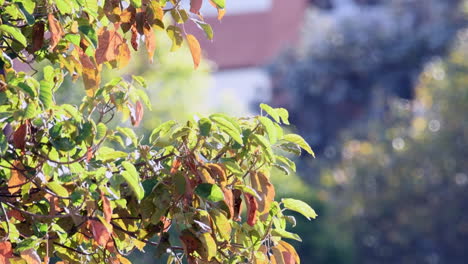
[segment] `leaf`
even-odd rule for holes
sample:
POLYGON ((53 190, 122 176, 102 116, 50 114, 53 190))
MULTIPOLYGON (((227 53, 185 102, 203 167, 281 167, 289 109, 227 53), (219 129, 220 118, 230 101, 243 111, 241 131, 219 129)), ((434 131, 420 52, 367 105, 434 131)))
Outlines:
POLYGON ((109 241, 111 237, 111 233, 112 231, 107 229, 107 228, 101 221, 95 220, 87 220, 90 222, 92 234, 93 234, 93 237, 96 241, 101 247, 105 247, 109 241))
POLYGON ((177 123, 173 120, 170 120, 163 123, 157 127, 153 130, 150 136, 150 142, 152 143, 157 139, 153 137, 159 133, 159 137, 161 137, 167 134, 177 123))
POLYGON ((276 111, 284 124, 288 125, 290 124, 289 121, 289 115, 288 111, 284 108, 276 108, 276 111))
POLYGON ((98 33, 98 47, 95 52, 96 63, 99 64, 116 60, 120 52, 119 47, 124 44, 122 36, 114 30, 107 30, 107 28, 102 28, 98 33))
POLYGON ((210 233, 202 233, 198 235, 198 237, 203 247, 199 247, 197 251, 200 255, 203 258, 209 261, 211 261, 212 258, 216 256, 217 250, 217 246, 215 241, 211 235, 210 233))
POLYGON ((43 105, 45 110, 48 110, 52 104, 53 101, 52 96, 52 92, 53 84, 44 80, 41 80, 40 83, 40 87, 39 98, 43 105))
POLYGON ((136 146, 138 145, 138 139, 135 133, 131 128, 117 127, 116 130, 123 134, 125 136, 136 146))
POLYGON ((99 123, 96 127, 96 137, 95 135, 96 140, 101 140, 107 133, 107 126, 103 123, 99 123))
POLYGON ((20 254, 22 259, 26 261, 26 263, 31 264, 41 264, 41 260, 35 249, 31 248, 29 248, 29 249, 21 251, 20 254))
POLYGON ((190 12, 191 12, 195 14, 199 14, 199 12, 202 6, 203 1, 201 0, 190 0, 190 12))
POLYGON ((25 37, 18 28, 13 27, 8 25, 3 24, 1 25, 0 26, 0 32, 8 34, 11 37, 16 41, 19 42, 22 46, 26 47, 27 45, 27 41, 25 37))
POLYGON ((107 161, 115 160, 120 158, 124 158, 128 156, 128 153, 121 151, 116 151, 115 149, 104 146, 102 147, 100 147, 97 152, 96 155, 100 160, 107 161))
POLYGON ((9 241, 0 241, 0 263, 9 263, 9 259, 13 258, 14 257, 11 244, 9 241))
POLYGON ((144 26, 145 44, 146 48, 150 62, 151 63, 153 63, 154 51, 155 53, 156 45, 156 40, 154 32, 152 27, 147 28, 145 27, 144 26))
POLYGON ((238 143, 242 145, 243 141, 241 135, 241 131, 239 125, 231 118, 225 115, 221 114, 214 114, 209 117, 209 118, 218 125, 220 129, 226 133, 238 143))
POLYGON ((194 36, 190 34, 186 35, 187 42, 189 46, 190 52, 191 52, 194 64, 194 68, 197 69, 199 65, 201 57, 201 48, 199 43, 195 36, 194 36))
POLYGON ((108 198, 101 192, 101 197, 102 205, 104 216, 105 221, 108 223, 110 223, 112 218, 112 209, 111 204, 108 198))
POLYGON ((290 210, 295 211, 305 216, 309 221, 312 217, 314 220, 317 216, 316 212, 306 203, 302 201, 294 199, 289 198, 283 199, 282 200, 284 207, 290 210))
POLYGON ((271 263, 278 264, 287 264, 284 260, 283 255, 281 251, 278 247, 274 246, 275 247, 271 247, 271 250, 273 254, 273 256, 271 256, 272 259, 271 263))
POLYGON ((55 0, 55 5, 56 3, 57 8, 62 15, 69 14, 71 14, 73 11, 72 5, 67 1, 63 0, 55 0))
POLYGON ((29 123, 27 122, 23 123, 25 124, 20 125, 13 135, 13 143, 15 147, 19 149, 24 150, 26 143, 26 138, 29 133, 29 123))
POLYGON ((288 135, 284 135, 282 139, 289 142, 296 144, 305 150, 315 158, 315 155, 308 143, 300 136, 296 134, 286 134, 288 135))
POLYGON ((227 241, 230 241, 232 228, 227 217, 219 210, 214 209, 209 211, 214 224, 216 227, 217 231, 222 238, 227 241))
POLYGON ((27 11, 23 3, 21 2, 15 2, 15 3, 18 7, 18 8, 22 14, 25 18, 28 25, 30 25, 34 24, 35 20, 33 16, 27 11))
POLYGON ((180 28, 172 25, 171 25, 166 28, 167 34, 171 40, 172 41, 171 52, 173 52, 179 49, 183 42, 182 32, 181 32, 180 28))
POLYGON ((200 135, 205 137, 209 136, 209 135, 212 125, 211 121, 207 118, 203 118, 199 120, 198 123, 200 130, 200 135))
POLYGON ((34 24, 32 34, 32 44, 31 53, 33 53, 39 50, 43 47, 44 40, 45 26, 44 22, 40 21, 39 21, 34 24))
POLYGON ((280 229, 273 229, 272 231, 272 235, 276 236, 280 236, 284 238, 287 238, 299 241, 300 242, 302 242, 302 240, 299 236, 299 235, 293 233, 280 229))
POLYGON ((264 103, 260 104, 260 108, 266 112, 269 115, 278 123, 280 122, 280 119, 278 113, 273 108, 266 104, 262 104, 264 103))
POLYGON ((286 165, 290 168, 295 172, 296 170, 296 165, 293 161, 286 157, 277 155, 275 157, 277 161, 279 161, 286 165))
POLYGON ((218 202, 224 200, 224 196, 222 191, 218 185, 206 183, 200 183, 195 189, 195 193, 199 196, 212 202, 218 202))
POLYGON ((57 21, 52 13, 49 13, 48 16, 49 27, 49 31, 51 35, 51 41, 49 50, 53 50, 57 45, 61 39, 64 34, 64 32, 59 22, 57 21))
MULTIPOLYGON (((277 246, 282 252, 286 251, 290 253, 292 255, 294 262, 291 261, 287 264, 291 263, 292 264, 300 264, 300 258, 293 246, 286 242, 282 240, 281 240, 277 246)), ((284 257, 284 252, 283 255, 284 257)))
POLYGON ((134 166, 134 165, 127 161, 122 161, 122 165, 126 171, 122 171, 122 175, 132 190, 135 194, 138 200, 139 200, 143 199, 144 195, 144 190, 140 182, 140 179, 139 174, 134 166))
POLYGON ((258 118, 268 135, 271 144, 275 144, 277 140, 277 129, 273 122, 268 118, 263 116, 259 116, 258 118))
POLYGON ((274 162, 275 160, 275 156, 273 151, 271 147, 271 143, 264 137, 260 135, 254 134, 252 136, 255 142, 256 142, 261 146, 263 150, 266 155, 267 160, 270 162, 274 162))
POLYGON ((134 109, 133 112, 131 110, 131 121, 132 125, 136 127, 139 126, 140 122, 142 121, 143 117, 144 110, 141 101, 137 101, 134 109))
POLYGON ((258 210, 261 216, 262 215, 270 211, 271 204, 274 200, 275 196, 275 189, 270 181, 268 176, 263 172, 259 171, 260 172, 254 172, 250 173, 251 185, 257 192, 262 199, 257 201, 258 205, 258 210))
POLYGON ((258 206, 257 201, 254 196, 250 194, 244 193, 245 200, 247 207, 247 224, 251 226, 254 226, 258 219, 258 211, 257 213, 258 206))
POLYGON ((201 28, 204 32, 206 36, 209 40, 212 40, 213 38, 213 32, 212 28, 209 24, 202 21, 196 20, 195 21, 195 22, 199 28, 201 28))
POLYGON ((219 9, 224 9, 225 7, 225 0, 210 0, 211 2, 215 4, 215 6, 219 9))
POLYGON ((59 183, 54 181, 55 182, 50 182, 46 184, 47 188, 49 189, 56 194, 61 197, 68 197, 69 195, 68 190, 59 183))
POLYGON ((8 182, 8 189, 11 195, 12 194, 13 194, 20 190, 22 185, 27 182, 27 178, 23 175, 24 174, 20 171, 24 169, 23 165, 18 161, 14 161, 13 163, 14 167, 18 169, 19 170, 13 169, 11 170, 10 174, 10 178, 8 182))

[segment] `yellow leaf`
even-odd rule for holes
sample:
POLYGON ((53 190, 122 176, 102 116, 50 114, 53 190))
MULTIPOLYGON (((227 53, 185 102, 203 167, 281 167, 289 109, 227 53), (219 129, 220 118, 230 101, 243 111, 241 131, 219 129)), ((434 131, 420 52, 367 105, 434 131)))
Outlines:
POLYGON ((263 172, 255 172, 250 174, 252 187, 256 190, 262 200, 257 199, 258 205, 258 210, 261 216, 269 211, 271 204, 274 200, 275 196, 275 191, 274 187, 271 183, 268 176, 263 172))
POLYGON ((199 43, 195 36, 189 34, 186 36, 187 40, 193 60, 195 69, 197 69, 200 62, 201 56, 201 48, 199 43))
POLYGON ((221 20, 224 16, 226 11, 224 10, 226 9, 218 9, 218 18, 217 16, 218 20, 221 20))
POLYGON ((119 260, 121 264, 131 264, 131 263, 128 259, 121 255, 117 255, 117 257, 119 260))
POLYGON ((31 248, 20 252, 21 258, 25 260, 28 264, 41 264, 41 260, 39 256, 35 250, 31 248))
POLYGON ((286 251, 290 253, 293 257, 295 261, 295 264, 300 264, 300 260, 299 256, 293 246, 286 242, 281 240, 281 242, 280 240, 278 246, 281 250, 282 251, 286 251))

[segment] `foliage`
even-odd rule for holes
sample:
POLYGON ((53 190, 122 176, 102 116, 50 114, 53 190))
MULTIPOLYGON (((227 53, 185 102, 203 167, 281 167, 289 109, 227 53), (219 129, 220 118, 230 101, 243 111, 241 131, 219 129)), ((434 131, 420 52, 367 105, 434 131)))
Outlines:
POLYGON ((322 157, 337 158, 335 145, 338 134, 355 121, 378 118, 385 112, 387 99, 394 97, 413 100, 415 83, 425 64, 433 58, 439 56, 444 56, 449 49, 457 31, 466 24, 461 11, 461 0, 441 1, 437 0, 391 1, 378 1, 370 7, 362 0, 363 6, 356 6, 349 1, 336 1, 334 9, 327 11, 312 10, 307 17, 300 47, 287 52, 275 60, 269 67, 273 82, 271 105, 287 108, 290 112, 291 120, 318 153, 323 153, 322 157))
POLYGON ((468 139, 466 114, 468 110, 468 99, 467 78, 468 74, 467 31, 458 34, 461 41, 447 59, 433 62, 427 66, 419 81, 414 102, 394 101, 390 110, 384 119, 354 129, 347 134, 343 149, 344 159, 337 164, 321 167, 328 168, 322 175, 322 182, 326 183, 340 200, 340 205, 334 217, 348 223, 354 234, 354 244, 357 250, 357 263, 465 263, 467 255, 464 245, 468 242, 466 203, 467 196, 468 168, 466 161, 468 139))
MULTIPOLYGON (((0 259, 2 263, 48 263, 51 259, 65 263, 130 263, 125 256, 137 249, 142 250, 147 245, 154 246, 158 254, 167 255, 170 263, 180 263, 184 257, 190 263, 299 263, 299 257, 293 247, 282 239, 300 240, 299 235, 286 231, 287 211, 296 211, 311 219, 316 217, 315 211, 303 202, 293 199, 275 201, 275 190, 269 177, 271 167, 294 170, 295 164, 283 154, 289 152, 300 154, 301 148, 312 154, 310 147, 299 135, 284 134, 280 124, 289 124, 287 110, 262 105, 268 115, 236 119, 219 113, 181 123, 170 120, 153 129, 149 138, 144 139, 136 134, 132 128, 124 126, 110 127, 108 123, 117 112, 135 128, 141 123, 145 107, 152 108, 142 87, 147 87, 141 76, 117 77, 101 85, 102 68, 124 68, 131 60, 130 46, 136 50, 143 41, 150 62, 155 52, 155 31, 166 32, 173 42, 172 50, 178 49, 186 39, 196 68, 199 64, 201 52, 198 41, 184 30, 184 22, 195 22, 212 37, 199 11, 203 0, 191 0, 190 12, 183 9, 178 1, 107 0, 1 1, 1 54, 0 116, 2 132, 0 136, 0 200, 2 220, 0 224, 0 259), (67 75, 74 80, 83 80, 86 94, 80 104, 57 103, 54 96, 67 75), (14 59, 27 63, 44 62, 43 77, 13 69, 14 59), (173 22, 167 22, 163 17, 170 17, 173 22), (247 210, 241 210, 243 202, 247 210)), ((212 0, 212 5, 219 10, 219 19, 224 13, 224 0, 212 0)))

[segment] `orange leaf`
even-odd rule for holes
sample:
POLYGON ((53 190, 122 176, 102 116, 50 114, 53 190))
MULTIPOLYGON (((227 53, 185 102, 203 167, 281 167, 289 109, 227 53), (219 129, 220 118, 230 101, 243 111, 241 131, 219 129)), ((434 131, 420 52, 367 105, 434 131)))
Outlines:
POLYGON ((119 254, 118 253, 117 257, 119 260, 121 264, 131 264, 131 263, 128 259, 123 256, 119 254))
POLYGON ((116 60, 119 53, 119 46, 124 43, 122 37, 119 33, 114 30, 108 30, 104 28, 98 32, 98 47, 95 52, 96 64, 100 64, 111 61, 116 60))
POLYGON ((11 209, 13 210, 8 211, 7 214, 8 218, 14 218, 21 222, 24 221, 25 221, 25 219, 21 213, 17 210, 11 209))
POLYGON ((101 194, 102 206, 103 208, 104 218, 107 223, 109 223, 111 222, 112 214, 112 208, 109 200, 102 192, 101 194))
POLYGON ((39 256, 36 251, 32 248, 20 252, 21 258, 25 260, 27 264, 41 264, 41 260, 39 256))
POLYGON ((254 226, 257 220, 258 220, 257 213, 258 206, 257 201, 254 196, 250 194, 244 193, 245 201, 246 199, 247 211, 247 224, 251 225, 249 226, 254 226))
POLYGON ((233 191, 229 189, 225 188, 222 188, 222 189, 224 196, 224 201, 227 207, 228 207, 229 213, 228 218, 231 219, 233 218, 234 214, 234 200, 233 191))
POLYGON ((262 200, 257 199, 258 205, 258 210, 261 216, 262 215, 268 212, 270 208, 271 204, 274 200, 275 196, 275 188, 271 183, 268 176, 262 172, 254 172, 250 174, 252 187, 256 190, 262 200))
POLYGON ((104 224, 99 221, 93 220, 89 220, 91 224, 91 229, 93 236, 96 241, 100 246, 105 247, 110 239, 111 231, 106 228, 104 224))
POLYGON ((151 64, 153 62, 154 52, 156 48, 156 41, 154 32, 152 27, 144 27, 143 32, 144 30, 145 39, 145 43, 148 54, 148 56, 151 64))
POLYGON ((289 263, 298 264, 300 264, 300 260, 299 256, 293 246, 286 242, 281 240, 282 241, 279 241, 278 247, 280 248, 283 253, 283 257, 288 264, 286 260, 287 258, 290 262, 289 263), (289 253, 289 256, 285 256, 285 252, 289 253), (292 256, 292 261, 291 259, 292 256))
POLYGON ((140 123, 142 120, 144 111, 142 103, 139 101, 137 101, 136 104, 135 108, 131 112, 131 122, 133 126, 137 127, 140 123))
POLYGON ((91 160, 93 156, 93 149, 92 147, 88 147, 86 157, 86 161, 89 163, 91 160))
POLYGON ((200 62, 201 56, 201 48, 199 43, 195 36, 188 34, 186 37, 192 56, 194 64, 195 69, 199 67, 198 66, 200 62))
POLYGON ((174 159, 170 172, 172 174, 176 173, 181 165, 181 160, 179 159, 174 159))
POLYGON ((201 0, 190 0, 190 12, 191 12, 195 14, 199 14, 199 12, 202 6, 203 1, 201 0))
MULTIPOLYGON (((11 176, 8 182, 9 193, 13 194, 20 190, 22 185, 27 181, 27 179, 23 174, 22 172, 12 168, 11 172, 11 176)), ((14 161, 13 163, 14 167, 15 167, 21 170, 24 169, 23 165, 18 161, 14 161)))
POLYGON ((224 10, 226 9, 218 9, 218 18, 217 16, 218 20, 222 20, 222 19, 224 16, 226 11, 224 10))
POLYGON ((10 242, 8 241, 2 241, 4 242, 0 242, 0 264, 6 264, 11 262, 8 260, 14 257, 12 250, 12 247, 10 242))
POLYGON ((49 13, 48 15, 49 29, 51 36, 50 50, 53 50, 57 45, 61 39, 64 34, 64 32, 59 22, 57 21, 52 13, 49 13))
POLYGON ((130 50, 127 44, 128 43, 123 43, 120 45, 119 46, 117 60, 117 66, 118 68, 122 68, 128 65, 129 61, 130 63, 131 55, 130 50))

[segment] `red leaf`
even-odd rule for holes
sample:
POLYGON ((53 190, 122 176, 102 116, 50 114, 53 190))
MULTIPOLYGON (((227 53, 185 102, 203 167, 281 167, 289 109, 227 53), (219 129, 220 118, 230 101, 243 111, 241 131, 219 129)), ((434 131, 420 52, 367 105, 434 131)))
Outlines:
POLYGON ((21 222, 25 220, 25 219, 21 213, 17 210, 11 209, 13 210, 8 211, 7 214, 8 218, 14 218, 21 222))
POLYGON ((99 221, 93 220, 89 220, 91 225, 91 229, 93 236, 96 241, 100 246, 105 247, 107 244, 110 238, 111 232, 106 228, 104 224, 99 221))
POLYGON ((86 161, 89 163, 91 160, 93 156, 93 149, 92 147, 88 147, 86 157, 86 161))
POLYGON ((49 13, 48 15, 49 29, 51 36, 50 50, 53 50, 59 42, 64 34, 64 32, 59 22, 57 21, 52 13, 49 13))
POLYGON ((199 12, 202 6, 203 1, 201 0, 190 0, 190 12, 197 14, 199 14, 199 12))
POLYGON ((242 201, 241 196, 242 192, 239 190, 235 189, 233 190, 234 202, 234 211, 233 218, 235 221, 239 221, 241 220, 240 215, 242 205, 242 201))
POLYGON ((247 207, 247 224, 251 225, 249 226, 254 226, 257 220, 257 212, 258 206, 257 201, 253 195, 245 193, 244 196, 246 201, 247 207))

